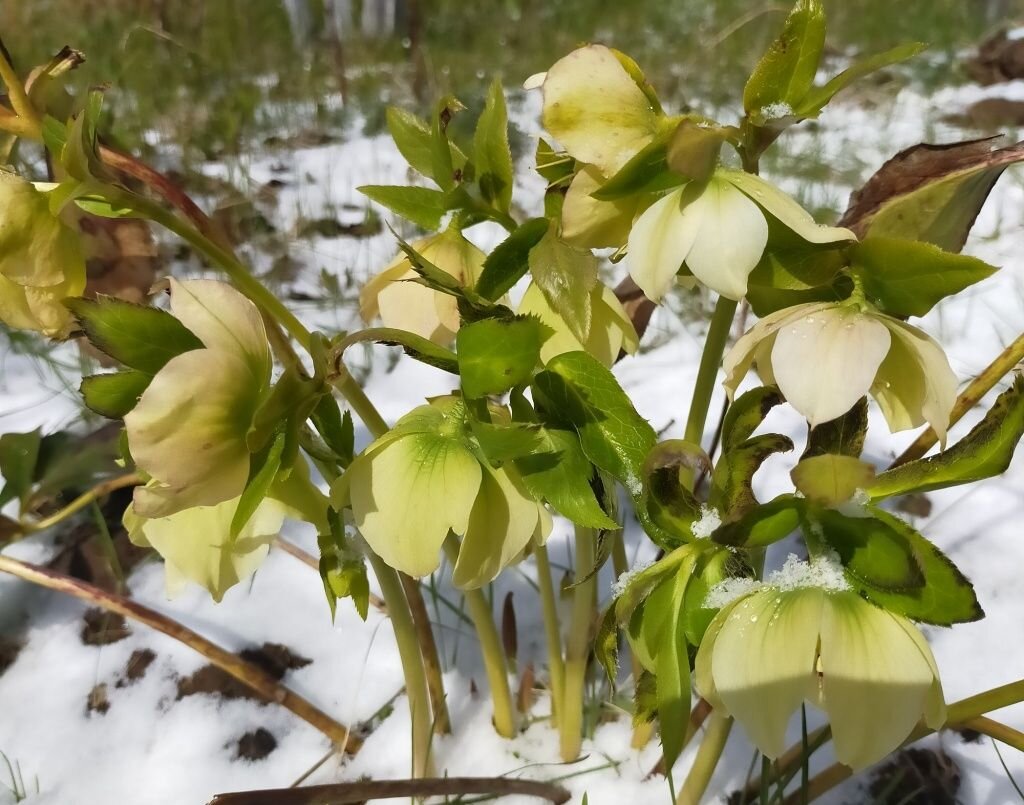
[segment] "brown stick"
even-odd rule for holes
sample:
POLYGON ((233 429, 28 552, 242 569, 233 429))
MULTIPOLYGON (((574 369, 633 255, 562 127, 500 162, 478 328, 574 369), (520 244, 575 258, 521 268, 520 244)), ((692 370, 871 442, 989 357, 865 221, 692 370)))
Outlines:
POLYGON ((207 805, 348 805, 374 799, 470 795, 475 794, 497 797, 516 795, 533 796, 560 805, 569 801, 570 795, 566 789, 550 783, 502 777, 451 777, 444 778, 372 781, 364 781, 290 789, 263 790, 216 795, 207 805))
POLYGON ((0 555, 0 571, 9 573, 29 582, 72 596, 151 627, 189 646, 208 659, 213 664, 266 699, 280 704, 326 735, 346 753, 353 754, 360 748, 362 741, 351 734, 349 729, 324 713, 307 700, 287 688, 268 673, 226 650, 170 618, 128 598, 108 592, 87 583, 53 570, 0 555))

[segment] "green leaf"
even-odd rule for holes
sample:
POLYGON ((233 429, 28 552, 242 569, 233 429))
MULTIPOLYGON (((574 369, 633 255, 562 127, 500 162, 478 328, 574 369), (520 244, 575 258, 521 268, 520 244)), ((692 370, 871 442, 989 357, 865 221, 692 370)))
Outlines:
POLYGON ((805 459, 820 455, 829 454, 848 456, 858 458, 862 454, 868 425, 868 406, 867 397, 862 397, 846 414, 812 428, 809 433, 807 445, 800 459, 805 459))
POLYGON ((495 301, 508 292, 529 269, 529 252, 548 232, 549 224, 547 218, 535 218, 527 221, 519 226, 486 257, 481 274, 476 285, 476 292, 486 300, 495 301))
POLYGON ((727 410, 722 429, 722 437, 723 453, 732 450, 748 439, 772 409, 784 402, 784 398, 779 390, 771 385, 750 390, 734 400, 727 410))
POLYGON ((674 582, 667 620, 655 659, 656 688, 659 724, 665 768, 671 768, 683 748, 688 727, 691 698, 690 666, 685 626, 685 595, 691 578, 690 574, 678 573, 674 582))
POLYGON ((585 352, 575 351, 558 356, 548 363, 546 369, 535 377, 532 385, 535 401, 543 407, 545 417, 577 430, 584 452, 593 464, 621 482, 635 499, 642 495, 642 469, 644 460, 656 441, 656 435, 651 425, 638 414, 627 394, 620 387, 613 374, 596 359, 585 352))
POLYGON ((795 531, 801 523, 804 509, 804 501, 793 495, 781 495, 773 500, 750 509, 735 521, 723 524, 711 534, 711 539, 722 545, 752 548, 765 547, 785 538, 795 531))
POLYGON ((666 160, 669 169, 691 181, 703 182, 709 179, 717 166, 722 146, 726 139, 725 131, 720 127, 701 125, 691 120, 683 120, 674 131, 668 143, 666 160))
POLYGON ((351 413, 347 410, 342 415, 336 399, 331 395, 324 395, 319 401, 311 416, 313 422, 324 442, 333 452, 342 466, 347 466, 352 461, 354 454, 354 428, 351 413))
POLYGON ((873 465, 866 463, 855 457, 843 455, 823 454, 803 459, 791 470, 791 477, 795 486, 808 500, 827 506, 835 506, 850 500, 859 489, 862 493, 869 486, 875 475, 875 469, 873 465))
POLYGON ((575 248, 561 240, 558 235, 558 223, 553 221, 545 234, 529 253, 528 260, 531 275, 551 307, 563 320, 580 343, 585 344, 589 337, 592 313, 590 292, 596 286, 598 279, 598 260, 590 251, 575 248))
POLYGON ((898 317, 923 316, 942 299, 955 294, 995 273, 996 268, 976 258, 944 251, 933 245, 916 241, 879 237, 871 237, 850 247, 851 270, 862 279, 866 295, 884 311, 898 317))
POLYGON ((959 570, 937 547, 900 519, 874 507, 868 509, 870 518, 854 518, 858 524, 873 519, 871 530, 876 532, 887 528, 897 537, 904 540, 924 580, 923 584, 908 590, 892 591, 873 586, 850 576, 851 583, 863 595, 878 605, 917 621, 944 626, 981 619, 985 616, 971 584, 959 570))
POLYGON ((168 312, 154 308, 130 303, 112 297, 100 296, 95 299, 73 298, 65 300, 65 305, 72 311, 89 340, 95 347, 126 366, 151 375, 156 374, 171 358, 188 351, 203 348, 203 343, 189 330, 168 312))
POLYGON ((98 414, 113 419, 120 419, 134 408, 139 398, 152 381, 152 375, 134 370, 125 370, 119 372, 94 375, 83 378, 80 389, 85 405, 98 414))
POLYGON ((462 171, 455 154, 456 150, 450 142, 447 133, 447 127, 453 115, 465 108, 454 96, 446 96, 439 101, 435 109, 431 129, 431 176, 443 191, 449 191, 455 188, 458 183, 456 172, 462 171))
POLYGON ((497 424, 470 419, 472 430, 481 449, 489 461, 499 463, 527 456, 545 448, 546 441, 540 425, 533 423, 514 422, 507 424, 497 424))
POLYGON ((475 177, 484 199, 501 212, 507 213, 511 205, 513 185, 513 165, 508 136, 508 118, 502 83, 496 78, 489 88, 485 108, 479 119, 474 136, 475 177))
POLYGON ((882 68, 910 59, 925 50, 927 45, 912 41, 896 47, 858 62, 829 80, 824 86, 813 89, 804 97, 796 111, 798 117, 815 117, 830 102, 835 95, 856 81, 882 68))
POLYGON ((915 492, 924 492, 977 481, 1000 474, 1007 469, 1024 431, 1024 378, 1017 374, 1011 388, 1001 394, 984 418, 964 437, 954 445, 934 456, 906 463, 878 475, 867 490, 872 499, 876 501, 897 495, 915 492))
MULTIPOLYGON (((427 177, 434 179, 433 145, 431 128, 426 121, 416 115, 397 107, 388 107, 386 114, 387 127, 399 151, 414 170, 427 177)), ((465 155, 453 144, 449 144, 452 167, 461 168, 466 162, 465 155)))
POLYGON ((812 87, 824 47, 826 23, 824 9, 820 0, 797 0, 790 13, 779 36, 769 47, 753 71, 744 88, 743 97, 744 109, 758 125, 772 119, 790 116, 783 109, 773 110, 772 106, 788 107, 791 111, 805 98, 812 87))
POLYGON ((24 502, 31 490, 35 478, 42 437, 38 429, 30 432, 20 433, 7 433, 0 436, 0 471, 6 483, 0 493, 0 507, 13 500, 24 502))
POLYGON ((281 428, 263 451, 252 458, 252 468, 248 482, 240 498, 230 525, 230 536, 232 540, 236 539, 265 498, 281 467, 281 461, 287 438, 286 431, 281 428))
POLYGON ((613 529, 619 526, 602 508, 591 485, 594 469, 581 447, 578 436, 572 431, 553 428, 541 428, 540 443, 530 454, 515 458, 515 463, 529 492, 534 498, 547 501, 554 510, 580 526, 598 529, 613 529))
MULTIPOLYGON (((710 469, 710 459, 700 446, 681 440, 669 440, 657 444, 646 457, 643 468, 644 480, 644 493, 641 505, 650 521, 671 536, 673 544, 692 541, 693 537, 691 526, 700 517, 701 507, 691 490, 695 478, 700 471, 710 469)), ((644 517, 640 521, 646 525, 644 517)))
POLYGON ((721 513, 724 522, 733 522, 758 505, 752 486, 753 476, 767 458, 776 453, 792 450, 794 446, 790 438, 777 434, 767 434, 751 438, 723 452, 713 471, 709 504, 721 513))
POLYGON ((556 185, 563 184, 567 186, 576 172, 576 162, 568 153, 555 151, 551 145, 543 138, 539 138, 535 154, 535 169, 547 182, 549 187, 556 185))
POLYGON ((335 618, 337 599, 346 597, 351 598, 360 617, 365 620, 368 612, 369 600, 369 586, 363 558, 357 550, 350 545, 345 533, 340 514, 332 509, 328 509, 326 532, 318 535, 317 541, 320 554, 319 569, 326 597, 331 610, 332 620, 335 618))
POLYGON ((849 517, 836 510, 822 508, 810 516, 820 527, 820 538, 837 553, 850 580, 880 591, 904 591, 920 588, 926 581, 908 540, 901 531, 878 519, 871 517, 849 517))
POLYGON ((613 176, 597 190, 591 194, 593 198, 603 201, 611 201, 640 193, 655 192, 681 185, 685 180, 671 172, 668 165, 668 143, 673 129, 667 128, 635 155, 613 176))
POLYGON ((514 386, 527 382, 539 361, 540 348, 544 340, 541 323, 533 317, 519 317, 509 320, 486 319, 462 326, 457 333, 457 354, 463 392, 471 399, 506 392, 514 386))
POLYGON ((359 192, 426 230, 437 230, 447 209, 446 194, 439 190, 421 187, 364 185, 357 188, 359 192))

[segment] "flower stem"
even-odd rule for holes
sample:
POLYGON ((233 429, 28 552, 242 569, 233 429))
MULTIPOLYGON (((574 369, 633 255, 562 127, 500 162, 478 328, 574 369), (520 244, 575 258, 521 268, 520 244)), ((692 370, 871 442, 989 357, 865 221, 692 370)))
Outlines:
POLYGON ((676 799, 676 805, 699 805, 708 785, 726 744, 734 719, 716 713, 712 713, 704 736, 693 764, 676 799))
MULTIPOLYGON (((480 589, 472 589, 463 591, 480 645, 486 673, 490 685, 494 712, 493 719, 495 730, 505 738, 515 737, 517 730, 516 715, 508 679, 508 662, 495 623, 491 607, 480 589)), ((453 566, 458 557, 459 547, 457 539, 450 532, 444 544, 445 552, 453 566)))
POLYGON ((30 523, 21 524, 25 534, 37 532, 47 529, 63 521, 87 506, 119 489, 135 486, 144 482, 141 476, 136 473, 131 473, 108 479, 99 483, 79 496, 69 504, 58 511, 46 517, 30 523))
POLYGON ((684 436, 687 441, 697 445, 701 443, 713 391, 716 383, 718 371, 729 336, 738 302, 719 296, 708 330, 694 388, 684 436))
POLYGON ((403 668, 412 725, 412 773, 414 777, 428 777, 432 774, 430 757, 432 728, 429 694, 416 630, 398 573, 369 549, 366 554, 376 577, 389 613, 403 668))
MULTIPOLYGON (((629 570, 629 566, 624 543, 624 532, 619 530, 614 537, 611 559, 616 578, 620 577, 629 570)), ((647 745, 653 734, 654 722, 643 722, 634 725, 632 734, 631 747, 635 749, 641 749, 647 745)), ((635 685, 640 678, 643 669, 638 659, 634 653, 630 652, 631 670, 635 685)))
POLYGON ((0 42, 0 79, 6 87, 8 98, 12 107, 20 120, 19 126, 25 128, 21 135, 36 138, 41 137, 41 121, 38 113, 28 97, 24 84, 17 74, 11 62, 9 54, 5 46, 0 42))
POLYGON ((564 666, 562 652, 561 630, 558 616, 557 605, 549 559, 546 546, 538 544, 534 546, 534 556, 536 561, 544 627, 547 645, 552 713, 552 723, 557 726, 561 717, 563 707, 562 700, 564 692, 564 666))
POLYGON ((428 614, 418 581, 403 573, 399 575, 412 616, 421 653, 432 710, 434 731, 438 734, 451 734, 451 724, 441 672, 441 665, 428 614))
MULTIPOLYGON (((1024 359, 1024 334, 1021 334, 980 373, 971 382, 958 397, 950 414, 950 426, 959 421, 990 390, 1009 372, 1024 359)), ((935 431, 929 427, 898 457, 894 460, 890 467, 895 467, 924 456, 938 440, 935 431)))
POLYGON ((265 671, 217 645, 170 618, 126 597, 108 592, 82 581, 50 569, 19 561, 11 557, 0 555, 0 572, 9 573, 31 583, 63 593, 151 627, 192 648, 219 668, 268 700, 279 703, 327 736, 345 752, 353 754, 360 748, 361 740, 350 733, 349 729, 328 716, 307 700, 294 693, 265 671))
POLYGON ((596 579, 594 575, 585 581, 579 581, 592 572, 595 561, 595 535, 592 529, 577 527, 575 542, 575 581, 570 628, 566 643, 566 653, 562 702, 563 707, 560 717, 560 748, 563 761, 568 762, 576 759, 580 752, 583 734, 583 715, 586 673, 590 651, 590 637, 593 615, 593 602, 596 589, 596 579))

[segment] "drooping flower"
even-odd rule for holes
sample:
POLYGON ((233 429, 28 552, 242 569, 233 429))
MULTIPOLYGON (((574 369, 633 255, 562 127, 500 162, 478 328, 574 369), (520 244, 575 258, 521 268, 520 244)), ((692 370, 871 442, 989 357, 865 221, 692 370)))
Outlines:
POLYGON ((464 403, 458 398, 445 396, 413 410, 357 457, 331 491, 335 506, 351 505, 355 525, 372 549, 389 565, 414 577, 426 576, 438 568, 441 548, 450 530, 463 539, 453 577, 455 584, 463 589, 477 588, 491 581, 504 567, 520 558, 533 539, 544 540, 552 524, 544 507, 530 496, 515 468, 507 464, 499 468, 491 467, 470 439, 464 403))
POLYGON ((658 302, 672 286, 677 274, 684 265, 703 284, 727 298, 738 300, 746 294, 748 277, 763 256, 769 237, 768 215, 809 243, 824 244, 856 240, 855 235, 847 229, 819 225, 798 203, 765 180, 743 171, 719 168, 706 183, 689 182, 669 192, 653 203, 638 217, 629 234, 627 263, 631 277, 650 299, 658 302))
POLYGON ((565 352, 585 350, 610 368, 622 350, 632 355, 639 347, 639 339, 632 322, 613 291, 599 282, 591 291, 591 323, 586 343, 581 343, 562 317, 552 307, 538 285, 532 283, 527 289, 518 309, 518 313, 535 315, 555 332, 541 346, 540 356, 544 363, 565 352))
POLYGON ((48 197, 30 182, 6 171, 0 171, 0 320, 12 327, 37 331, 54 338, 66 337, 73 323, 70 311, 61 304, 63 299, 80 295, 85 291, 86 269, 79 235, 51 211, 48 197))
POLYGON ((946 712, 939 675, 931 650, 920 631, 907 619, 871 604, 843 585, 820 579, 814 564, 799 566, 792 557, 778 583, 764 585, 724 606, 713 619, 697 653, 694 676, 698 691, 717 709, 739 720, 753 743, 769 758, 777 758, 785 748, 788 723, 803 701, 823 709, 830 719, 837 760, 856 770, 871 765, 899 747, 922 717, 929 727, 938 728, 945 722, 946 712))
POLYGON ((254 415, 269 390, 272 361, 263 321, 255 305, 226 283, 209 280, 178 281, 171 279, 171 312, 204 343, 204 347, 175 356, 157 373, 134 409, 124 417, 129 447, 136 465, 157 483, 135 489, 134 512, 143 517, 162 517, 196 506, 212 506, 240 497, 250 474, 250 453, 246 440, 254 415))
MULTIPOLYGON (((406 255, 401 253, 385 268, 365 284, 360 295, 360 314, 367 324, 379 315, 385 326, 406 330, 441 344, 451 344, 460 323, 456 299, 452 296, 438 292, 412 281, 418 277, 406 255)), ((485 255, 456 229, 452 228, 414 242, 411 246, 426 259, 452 276, 465 286, 473 286, 480 275, 485 255)))
POLYGON ((875 398, 894 432, 929 423, 944 443, 951 410, 957 395, 957 380, 940 345, 922 331, 898 319, 854 305, 838 303, 808 303, 788 308, 764 317, 739 339, 724 360, 726 390, 732 395, 753 362, 766 383, 778 385, 785 397, 813 426, 842 415, 867 393, 875 398))

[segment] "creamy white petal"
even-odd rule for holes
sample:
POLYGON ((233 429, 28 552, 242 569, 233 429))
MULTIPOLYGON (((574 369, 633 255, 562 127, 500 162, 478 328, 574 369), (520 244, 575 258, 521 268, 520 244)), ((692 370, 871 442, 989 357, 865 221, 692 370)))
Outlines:
POLYGON ((85 265, 79 233, 51 213, 47 196, 26 180, 6 170, 0 170, 0 276, 21 286, 42 287, 58 286, 70 277, 85 274, 85 265))
POLYGON ((940 345, 924 332, 892 317, 879 315, 878 319, 888 327, 893 337, 893 343, 889 353, 879 370, 872 392, 893 432, 916 427, 925 422, 932 426, 944 447, 952 408, 957 398, 958 381, 940 345))
POLYGON ((416 276, 411 269, 402 280, 393 282, 379 292, 377 299, 381 321, 385 326, 409 331, 440 344, 449 344, 454 338, 458 325, 458 312, 456 298, 445 295, 412 281, 416 276))
POLYGON ((864 768, 882 759, 900 746, 920 719, 931 692, 935 674, 915 641, 909 638, 895 616, 849 593, 828 595, 821 631, 821 656, 824 705, 830 719, 837 759, 855 770, 864 768))
POLYGON ((588 45, 572 52, 554 64, 547 73, 542 86, 544 99, 542 117, 543 125, 576 160, 596 166, 605 176, 612 176, 631 158, 649 143, 658 131, 661 118, 652 107, 647 97, 622 65, 613 51, 603 45, 588 45))
POLYGON ((791 716, 815 687, 816 653, 822 616, 823 592, 809 588, 790 592, 782 592, 769 588, 757 592, 740 601, 732 610, 714 641, 712 671, 717 693, 727 712, 741 724, 753 743, 768 757, 776 758, 785 750, 787 725, 791 716))
POLYGON ((358 457, 346 472, 348 493, 356 526, 372 549, 390 566, 415 577, 427 576, 439 566, 441 547, 449 530, 465 534, 481 482, 481 464, 458 440, 434 434, 409 434, 393 441, 372 454, 358 457))
POLYGON ((834 307, 815 313, 809 313, 789 323, 778 332, 772 354, 772 370, 780 389, 790 404, 806 417, 812 427, 846 413, 871 387, 880 366, 890 348, 891 340, 888 328, 876 319, 851 309, 834 307))
POLYGON ((620 247, 627 242, 632 224, 638 210, 638 198, 634 195, 610 201, 596 199, 592 195, 606 180, 594 166, 584 166, 576 175, 571 182, 563 202, 561 213, 562 237, 567 243, 582 248, 620 247))
POLYGON ((758 176, 738 170, 721 169, 715 174, 725 178, 766 210, 788 228, 810 243, 821 244, 857 240, 855 234, 848 229, 828 226, 818 224, 808 212, 791 197, 769 182, 758 176))
POLYGON ((523 89, 528 91, 541 88, 546 78, 547 72, 539 72, 531 75, 523 82, 523 89))
POLYGON ((271 356, 265 328, 260 312, 250 300, 226 283, 213 280, 192 280, 180 281, 170 278, 171 312, 211 350, 233 354, 243 359, 250 365, 255 382, 268 382, 271 368, 271 356))
POLYGON ((627 267, 632 278, 649 299, 658 303, 672 287, 677 273, 690 252, 699 233, 703 211, 702 195, 683 205, 684 187, 667 194, 645 210, 636 221, 629 234, 628 242, 627 267))
POLYGON ((768 238, 768 224, 761 209, 730 183, 712 179, 699 199, 701 206, 699 229, 685 260, 688 268, 703 284, 729 299, 739 300, 746 294, 748 277, 762 257, 768 238))
POLYGON ((725 378, 723 384, 731 399, 739 385, 746 375, 763 345, 772 345, 777 331, 790 322, 807 316, 811 316, 830 306, 830 303, 808 303, 776 311, 761 319, 743 335, 736 342, 725 356, 723 363, 725 378))

